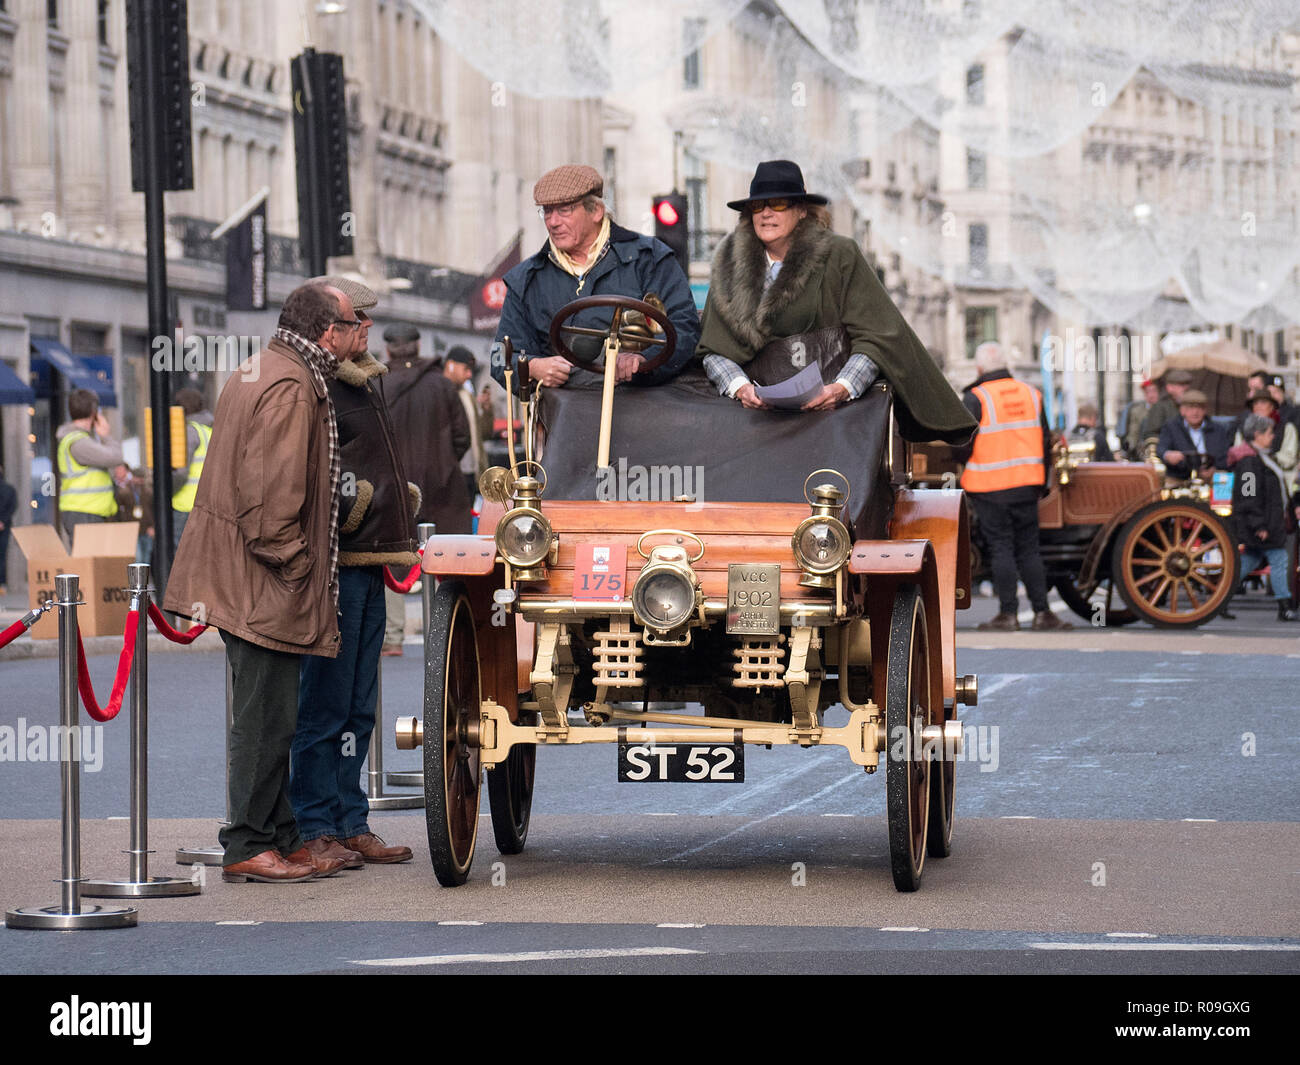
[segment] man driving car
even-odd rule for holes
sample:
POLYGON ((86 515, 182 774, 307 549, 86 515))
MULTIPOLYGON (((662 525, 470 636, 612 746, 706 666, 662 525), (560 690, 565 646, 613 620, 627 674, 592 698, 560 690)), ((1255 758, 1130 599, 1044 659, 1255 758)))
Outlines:
MULTIPOLYGON (((592 295, 618 295, 644 300, 650 295, 658 297, 676 330, 676 344, 670 360, 653 371, 636 376, 637 383, 660 384, 672 378, 691 361, 700 334, 699 319, 686 278, 671 249, 657 239, 627 230, 613 222, 602 199, 604 178, 594 168, 581 165, 563 165, 544 174, 534 186, 534 199, 548 232, 547 244, 504 276, 507 291, 491 359, 491 375, 504 385, 503 341, 508 336, 515 353, 529 356, 530 377, 551 388, 576 383, 574 363, 550 350, 549 329, 554 315, 569 302, 592 295)), ((632 381, 646 356, 621 350, 617 359, 616 380, 621 383, 632 381)), ((569 325, 609 328, 610 308, 595 308, 574 316, 569 325)))

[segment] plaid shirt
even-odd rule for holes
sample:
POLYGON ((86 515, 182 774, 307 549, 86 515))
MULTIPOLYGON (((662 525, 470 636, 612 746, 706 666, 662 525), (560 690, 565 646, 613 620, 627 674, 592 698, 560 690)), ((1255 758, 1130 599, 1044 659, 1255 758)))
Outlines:
MULTIPOLYGON (((709 378, 721 394, 733 399, 741 387, 751 382, 739 364, 717 353, 704 356, 703 365, 709 378)), ((854 400, 863 394, 880 373, 877 366, 866 354, 854 353, 847 361, 835 381, 846 388, 849 400, 854 400)))
POLYGON ((338 360, 334 354, 298 334, 283 328, 277 328, 273 335, 299 354, 326 397, 329 413, 329 461, 331 485, 330 544, 330 589, 336 611, 339 603, 338 564, 338 540, 339 488, 341 477, 341 460, 334 404, 326 382, 337 374, 338 360))

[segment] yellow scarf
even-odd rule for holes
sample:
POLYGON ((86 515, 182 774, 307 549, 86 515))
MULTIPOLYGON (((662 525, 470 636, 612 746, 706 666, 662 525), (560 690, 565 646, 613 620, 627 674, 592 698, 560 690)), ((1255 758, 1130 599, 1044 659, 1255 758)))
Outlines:
POLYGON ((606 213, 599 232, 583 265, 579 266, 570 256, 556 247, 552 240, 548 240, 552 257, 561 268, 579 280, 578 290, 579 294, 585 282, 585 276, 599 260, 609 240, 610 234, 610 218, 606 213))

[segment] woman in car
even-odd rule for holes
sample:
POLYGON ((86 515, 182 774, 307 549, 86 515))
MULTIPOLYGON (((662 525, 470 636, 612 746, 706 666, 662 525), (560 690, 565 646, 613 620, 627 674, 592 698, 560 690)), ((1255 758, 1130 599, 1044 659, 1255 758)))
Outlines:
POLYGON ((800 166, 786 159, 759 163, 747 197, 727 204, 741 214, 737 227, 720 242, 716 252, 697 354, 718 391, 755 410, 769 406, 756 393, 751 370, 767 361, 773 351, 795 352, 793 366, 814 355, 824 370, 821 389, 802 405, 803 410, 831 410, 861 396, 880 373, 892 384, 899 402, 905 435, 914 440, 968 434, 975 426, 951 387, 889 297, 855 241, 832 233, 826 197, 807 192, 800 166), (913 419, 926 431, 908 432, 913 419))

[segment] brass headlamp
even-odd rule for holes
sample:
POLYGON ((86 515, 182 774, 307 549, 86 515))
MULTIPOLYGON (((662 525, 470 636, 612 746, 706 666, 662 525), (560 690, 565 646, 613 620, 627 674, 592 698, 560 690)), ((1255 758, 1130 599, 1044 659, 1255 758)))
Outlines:
POLYGON ((825 483, 815 487, 810 502, 812 514, 797 526, 792 536, 792 547, 795 558, 804 573, 799 586, 817 588, 835 588, 834 575, 847 560, 851 547, 851 540, 847 529, 838 516, 845 502, 846 494, 833 484, 825 483))
POLYGON ((498 522, 495 535, 497 550, 513 569, 517 580, 538 580, 546 578, 546 563, 556 542, 550 523, 540 510, 541 482, 531 476, 526 475, 518 478, 513 486, 512 501, 515 505, 498 522))
POLYGON ((641 570, 633 587, 631 599, 636 620, 647 629, 661 636, 666 636, 684 629, 696 613, 699 603, 699 580, 691 565, 703 555, 703 544, 695 535, 674 530, 656 530, 645 534, 638 540, 637 549, 648 560, 641 570), (646 537, 663 532, 677 532, 679 543, 655 546, 647 556, 642 546, 646 537), (689 537, 700 545, 699 552, 692 558, 680 543, 682 537, 689 537))

